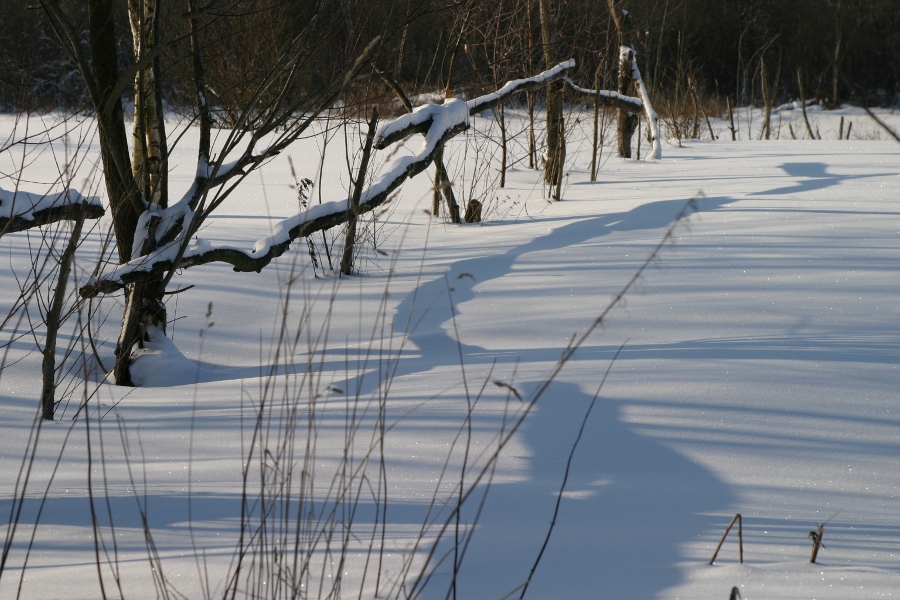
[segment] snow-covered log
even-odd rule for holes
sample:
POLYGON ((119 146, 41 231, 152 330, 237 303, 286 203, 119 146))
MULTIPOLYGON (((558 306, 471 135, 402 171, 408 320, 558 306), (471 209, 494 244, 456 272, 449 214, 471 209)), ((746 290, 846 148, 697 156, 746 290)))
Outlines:
MULTIPOLYGON (((151 253, 119 266, 81 288, 80 294, 86 298, 115 292, 129 284, 156 277, 174 268, 181 269, 214 262, 231 264, 236 272, 260 271, 275 258, 287 252, 293 240, 347 222, 354 214, 347 199, 320 204, 277 223, 270 235, 257 241, 250 251, 228 246, 214 246, 197 237, 185 244, 182 236, 162 245, 151 253)), ((496 92, 468 101, 449 99, 442 104, 426 105, 378 128, 375 147, 381 149, 414 133, 424 133, 425 139, 417 154, 397 158, 375 182, 363 192, 357 214, 370 212, 382 204, 408 179, 425 170, 445 143, 469 127, 469 116, 493 107, 510 95, 545 85, 564 76, 565 72, 576 65, 572 59, 534 77, 509 82, 496 92)))
POLYGON ((74 190, 68 190, 59 193, 43 195, 20 191, 12 192, 0 188, 0 235, 22 231, 47 224, 65 220, 76 220, 84 209, 86 219, 99 219, 105 212, 99 198, 92 196, 86 197, 74 190))

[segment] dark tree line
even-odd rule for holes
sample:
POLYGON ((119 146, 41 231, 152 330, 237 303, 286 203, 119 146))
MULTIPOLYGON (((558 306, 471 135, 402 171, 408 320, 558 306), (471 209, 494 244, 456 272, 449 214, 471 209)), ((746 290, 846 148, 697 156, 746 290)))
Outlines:
MULTIPOLYGON (((799 97, 798 71, 809 96, 831 103, 852 101, 883 105, 896 103, 900 88, 900 0, 627 0, 619 4, 632 15, 634 41, 645 77, 654 94, 671 95, 690 78, 707 102, 728 97, 736 104, 763 103, 763 87, 774 90, 779 102, 799 97)), ((320 87, 338 65, 346 62, 346 48, 356 48, 362 40, 385 34, 390 40, 378 57, 379 67, 411 92, 444 90, 448 84, 457 92, 478 93, 514 73, 531 72, 544 61, 538 0, 371 0, 332 0, 327 11, 316 10, 319 49, 295 83, 298 95, 320 87)), ((255 0, 219 14, 210 26, 207 71, 218 119, 233 119, 236 107, 243 106, 270 64, 306 27, 320 3, 309 0, 255 0)), ((41 10, 22 0, 0 0, 0 108, 7 110, 85 107, 87 96, 77 68, 60 49, 51 25, 41 10)), ((598 65, 613 82, 617 40, 606 4, 595 0, 549 0, 557 26, 556 53, 562 58, 576 57, 579 79, 590 86, 598 65)), ((188 39, 169 45, 160 82, 170 109, 192 106, 188 39)), ((120 70, 134 54, 127 24, 126 2, 112 3, 117 26, 120 70)), ((60 2, 77 25, 87 22, 87 2, 64 0, 60 2)), ((185 11, 186 2, 165 2, 163 21, 185 11)), ((371 98, 372 85, 361 86, 371 98)))

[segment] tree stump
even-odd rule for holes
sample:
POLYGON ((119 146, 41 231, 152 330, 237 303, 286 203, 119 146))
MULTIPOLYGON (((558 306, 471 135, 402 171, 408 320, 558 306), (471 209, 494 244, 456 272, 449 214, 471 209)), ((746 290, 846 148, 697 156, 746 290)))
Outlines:
POLYGON ((482 203, 475 199, 471 199, 467 202, 464 218, 466 223, 478 223, 482 222, 482 203))

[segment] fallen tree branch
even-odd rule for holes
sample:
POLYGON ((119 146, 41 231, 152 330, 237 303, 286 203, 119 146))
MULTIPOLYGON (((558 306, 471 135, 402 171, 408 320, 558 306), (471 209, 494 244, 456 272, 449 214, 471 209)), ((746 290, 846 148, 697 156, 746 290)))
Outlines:
POLYGON ((370 212, 388 200, 403 183, 426 169, 446 142, 469 127, 469 116, 492 108, 513 94, 543 86, 564 76, 565 72, 576 65, 572 59, 534 77, 509 82, 496 92, 468 101, 450 98, 443 104, 428 104, 379 128, 374 146, 379 150, 414 133, 424 133, 425 142, 417 154, 397 158, 386 172, 363 193, 358 209, 353 212, 347 199, 320 204, 276 224, 271 235, 257 241, 251 251, 226 246, 212 247, 208 242, 195 238, 194 243, 184 244, 183 233, 170 242, 163 244, 154 252, 119 266, 112 271, 91 281, 80 289, 80 294, 87 298, 116 292, 130 284, 160 276, 167 271, 216 262, 231 264, 238 272, 260 271, 274 259, 288 251, 292 241, 347 222, 354 216, 370 212))
MULTIPOLYGON (((110 273, 87 284, 79 290, 82 296, 88 298, 115 292, 129 284, 155 277, 173 268, 181 269, 214 262, 230 263, 238 272, 260 271, 274 259, 288 251, 291 241, 345 223, 355 214, 349 207, 348 199, 315 205, 304 212, 284 220, 276 225, 271 235, 258 241, 250 252, 232 247, 210 247, 208 243, 198 240, 186 248, 182 257, 175 263, 182 240, 177 239, 161 247, 155 252, 120 266, 110 273)), ((439 135, 426 137, 425 149, 417 155, 398 159, 389 171, 364 193, 356 214, 369 213, 383 203, 407 180, 428 168, 441 145, 468 127, 467 120, 441 130, 439 135)))
POLYGON ((583 88, 577 85, 570 78, 566 77, 562 80, 568 88, 578 96, 582 97, 592 103, 598 100, 600 105, 609 106, 626 111, 633 114, 642 114, 645 110, 644 105, 640 98, 620 94, 616 91, 604 90, 598 90, 583 88))
POLYGON ((85 219, 97 219, 104 215, 105 211, 98 197, 86 197, 73 190, 69 190, 57 194, 41 195, 25 192, 11 192, 0 189, 0 236, 21 231, 64 220, 74 221, 80 218, 83 209, 85 219))
MULTIPOLYGON (((576 66, 573 58, 533 77, 510 81, 497 91, 468 101, 466 105, 469 115, 475 115, 495 107, 514 94, 541 88, 547 84, 565 77, 566 72, 576 66)), ((402 116, 380 128, 375 143, 375 149, 383 149, 416 133, 424 133, 429 130, 435 116, 443 114, 442 105, 434 104, 428 104, 418 107, 414 112, 402 116)))

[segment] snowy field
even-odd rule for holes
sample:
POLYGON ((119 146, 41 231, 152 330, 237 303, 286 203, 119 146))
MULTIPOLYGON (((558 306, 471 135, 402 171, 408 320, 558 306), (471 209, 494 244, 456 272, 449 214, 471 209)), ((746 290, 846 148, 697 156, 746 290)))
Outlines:
MULTIPOLYGON (((534 599, 582 598, 726 600, 735 585, 744 600, 899 598, 900 580, 900 147, 858 108, 809 113, 823 140, 791 140, 786 125, 806 138, 797 110, 777 113, 771 141, 759 141, 760 114, 738 110, 740 139, 733 143, 723 121, 713 124, 721 139, 664 144, 662 161, 624 161, 614 156, 610 129, 597 182, 590 182, 589 116, 573 122, 561 202, 548 202, 537 171, 526 169, 519 135, 505 189, 492 189, 498 158, 492 119, 482 118, 449 145, 447 161, 460 199, 477 196, 487 204, 484 224, 455 226, 430 217, 429 175, 412 180, 369 228, 378 245, 362 250, 360 276, 315 276, 303 240, 260 274, 233 273, 227 266, 195 267, 176 276, 170 289, 196 286, 168 300, 171 343, 152 343, 134 368, 144 387, 124 389, 62 373, 60 420, 42 426, 32 462, 25 461, 34 442, 43 337, 38 300, 2 328, 0 518, 19 521, 0 581, 0 598, 221 597, 242 557, 237 597, 393 597, 483 599, 518 598, 544 543, 559 501, 554 528, 524 596, 534 599), (585 332, 639 270, 672 226, 672 239, 524 414, 571 342, 585 332), (712 567, 708 563, 734 514, 742 514, 743 565, 735 525, 712 567), (817 564, 810 564, 810 531, 825 523, 817 564), (850 140, 837 140, 840 117, 853 124, 850 140), (697 210, 678 224, 674 219, 694 197, 697 210)), ((247 248, 298 207, 286 155, 249 178, 201 235, 247 248)), ((28 163, 21 189, 41 192, 82 138, 75 186, 95 194, 98 147, 87 121, 41 152, 16 148, 2 157, 1 189, 11 190, 13 165, 28 163)), ((0 318, 10 310, 41 242, 36 232, 0 237, 0 318)), ((348 185, 343 132, 335 131, 312 203, 343 198, 348 185)), ((112 360, 121 297, 91 307, 100 358, 112 360)), ((288 151, 300 177, 318 179, 322 137, 301 141, 288 151)), ((66 324, 67 370, 93 361, 93 351, 72 333, 89 319, 86 306, 66 324)), ((196 140, 189 130, 174 151, 172 187, 186 187, 192 179, 196 140)), ((101 256, 102 223, 79 250, 77 278, 82 285, 101 256)), ((0 140, 22 135, 24 123, 2 116, 0 140)), ((341 239, 327 236, 332 259, 339 263, 341 239)), ((315 247, 326 266, 325 241, 316 234, 315 247)), ((877 113, 898 129, 900 115, 877 113)), ((390 159, 388 151, 375 156, 382 169, 390 159)))

